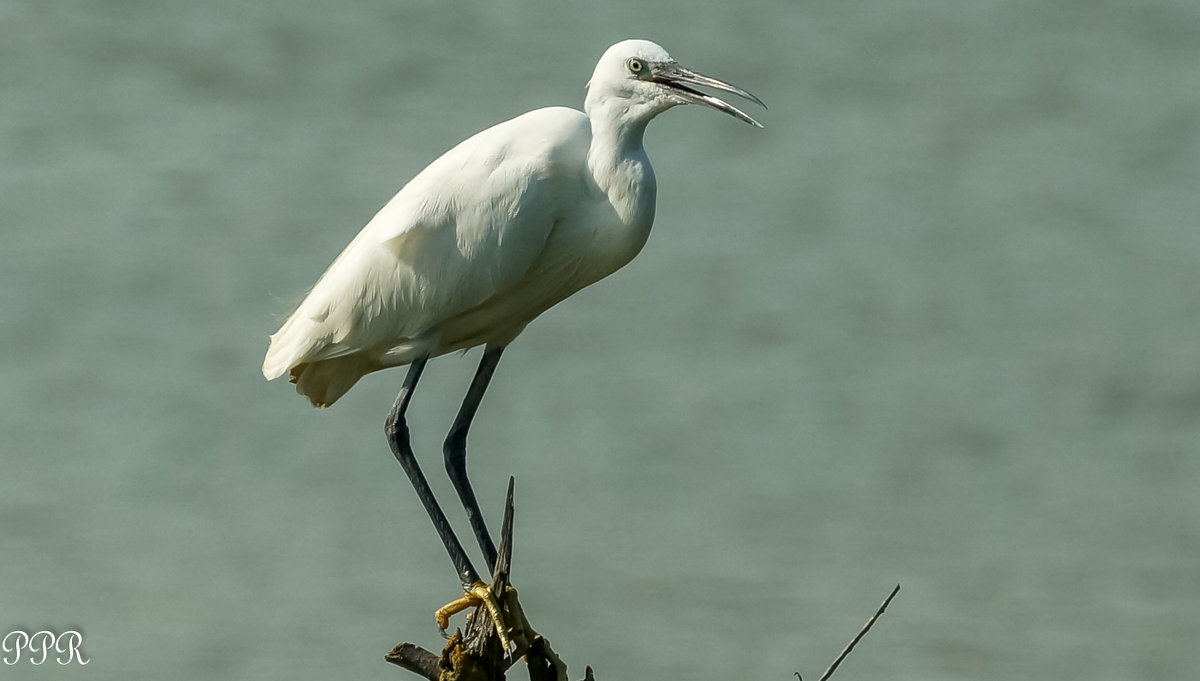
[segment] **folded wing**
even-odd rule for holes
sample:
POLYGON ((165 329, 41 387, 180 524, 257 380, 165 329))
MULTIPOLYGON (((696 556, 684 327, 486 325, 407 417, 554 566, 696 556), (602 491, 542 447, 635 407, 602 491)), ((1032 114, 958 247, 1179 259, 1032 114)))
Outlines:
POLYGON ((584 114, 564 107, 537 110, 474 135, 433 162, 389 201, 345 248, 271 340, 262 373, 270 380, 291 371, 295 381, 300 367, 342 358, 340 371, 356 373, 336 395, 322 394, 322 404, 331 403, 364 373, 438 352, 437 325, 518 285, 540 253, 557 219, 588 187, 583 179, 590 130, 584 114))

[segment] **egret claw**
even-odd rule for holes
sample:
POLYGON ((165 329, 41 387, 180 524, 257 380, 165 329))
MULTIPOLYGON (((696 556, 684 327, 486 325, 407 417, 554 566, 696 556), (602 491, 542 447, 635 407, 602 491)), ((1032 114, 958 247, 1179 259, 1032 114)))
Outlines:
POLYGON ((464 596, 449 603, 435 611, 434 617, 441 634, 446 637, 450 618, 455 614, 472 607, 477 607, 481 605, 486 609, 495 627, 497 635, 507 655, 511 653, 513 647, 503 615, 502 611, 497 600, 494 595, 490 586, 481 582, 476 582, 467 590, 464 596))
POLYGON ((490 616, 496 629, 496 633, 507 656, 512 650, 512 642, 508 634, 508 627, 505 621, 499 604, 490 586, 482 583, 475 583, 468 593, 479 600, 490 616))

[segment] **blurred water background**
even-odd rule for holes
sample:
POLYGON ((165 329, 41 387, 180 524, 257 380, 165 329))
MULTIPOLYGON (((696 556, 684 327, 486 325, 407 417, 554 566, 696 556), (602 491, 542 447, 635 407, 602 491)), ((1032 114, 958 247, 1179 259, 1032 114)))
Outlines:
MULTIPOLYGON (((581 678, 586 663, 603 679, 815 679, 897 581, 903 592, 835 679, 1196 679, 1200 674, 1200 111, 1200 5, 1187 0, 491 3, 0 0, 0 630, 80 629, 89 666, 4 666, 0 679, 406 679, 381 658, 400 639, 440 647, 430 614, 458 589, 448 561, 380 433, 402 372, 372 375, 327 413, 314 411, 284 383, 265 383, 258 370, 268 334, 360 226, 417 170, 468 134, 540 105, 582 105, 585 82, 603 49, 626 36, 655 39, 683 63, 746 87, 769 103, 760 131, 708 110, 673 110, 652 124, 645 140, 660 179, 658 222, 647 248, 630 267, 546 314, 508 351, 472 431, 471 475, 497 523, 507 476, 517 476, 516 580, 530 616, 581 678)), ((410 413, 418 452, 447 503, 439 446, 476 363, 477 351, 432 362, 410 413)))

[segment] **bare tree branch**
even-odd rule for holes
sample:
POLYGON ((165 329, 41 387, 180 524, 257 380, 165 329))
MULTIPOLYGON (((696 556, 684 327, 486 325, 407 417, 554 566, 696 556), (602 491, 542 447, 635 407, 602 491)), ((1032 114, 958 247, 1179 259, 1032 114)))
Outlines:
POLYGON ((492 577, 492 590, 500 604, 503 616, 516 646, 515 650, 505 650, 496 633, 495 624, 484 606, 478 606, 470 616, 465 631, 460 631, 451 636, 440 656, 409 643, 400 644, 384 657, 389 662, 409 670, 431 681, 503 681, 507 670, 522 656, 526 660, 531 681, 566 681, 566 666, 550 647, 549 642, 531 627, 519 602, 517 593, 510 583, 514 513, 513 492, 514 480, 510 477, 506 500, 504 518, 495 568, 492 577))
MULTIPOLYGON (((430 681, 504 681, 507 670, 520 658, 525 658, 530 681, 567 681, 566 666, 550 647, 549 642, 531 627, 519 602, 517 591, 509 584, 513 545, 513 525, 514 515, 513 492, 514 480, 510 477, 506 499, 503 526, 491 583, 515 649, 506 651, 496 633, 494 622, 484 606, 478 606, 469 616, 465 631, 456 631, 448 640, 441 654, 437 655, 414 644, 400 643, 384 657, 388 662, 404 668, 430 681)), ((827 681, 874 624, 900 590, 898 583, 882 604, 818 680, 827 681)), ((592 668, 587 666, 584 681, 595 681, 592 668)), ((796 677, 804 681, 797 671, 796 677)))
MULTIPOLYGON (((887 607, 900 590, 900 584, 897 584, 889 595, 860 631, 843 650, 819 679, 819 681, 827 681, 842 662, 871 628, 881 614, 885 611, 887 607)), ((800 677, 798 672, 796 677, 800 677)))

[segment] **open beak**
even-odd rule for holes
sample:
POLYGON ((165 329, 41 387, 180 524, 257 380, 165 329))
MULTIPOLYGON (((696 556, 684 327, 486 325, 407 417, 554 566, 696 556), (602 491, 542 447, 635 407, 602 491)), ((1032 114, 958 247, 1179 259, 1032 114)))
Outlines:
POLYGON ((650 76, 647 80, 663 86, 684 103, 704 105, 726 113, 740 120, 760 128, 764 127, 747 114, 723 100, 700 92, 694 87, 705 87, 734 94, 757 104, 765 109, 766 105, 757 97, 750 93, 729 83, 695 72, 673 61, 648 62, 650 76))

